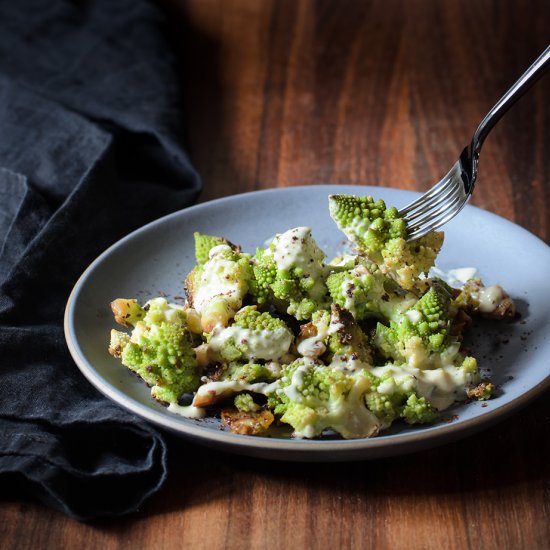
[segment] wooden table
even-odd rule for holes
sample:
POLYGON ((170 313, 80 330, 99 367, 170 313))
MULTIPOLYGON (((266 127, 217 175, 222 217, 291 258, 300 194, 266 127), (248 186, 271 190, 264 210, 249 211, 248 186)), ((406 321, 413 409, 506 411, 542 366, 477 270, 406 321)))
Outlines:
MULTIPOLYGON (((424 190, 450 167, 486 111, 547 44, 550 38, 550 6, 546 0, 322 0, 172 0, 169 5, 179 32, 182 60, 186 62, 188 124, 191 155, 205 182, 204 200, 262 188, 320 183, 365 184, 424 190)), ((171 473, 165 488, 133 516, 85 526, 34 503, 14 499, 0 505, 2 548, 373 548, 462 548, 550 549, 550 393, 546 394, 503 423, 467 439, 413 455, 360 463, 317 465, 266 462, 215 452, 175 439, 171 440, 171 473)), ((505 117, 485 144, 473 204, 509 218, 550 243, 550 77, 546 77, 505 117)))

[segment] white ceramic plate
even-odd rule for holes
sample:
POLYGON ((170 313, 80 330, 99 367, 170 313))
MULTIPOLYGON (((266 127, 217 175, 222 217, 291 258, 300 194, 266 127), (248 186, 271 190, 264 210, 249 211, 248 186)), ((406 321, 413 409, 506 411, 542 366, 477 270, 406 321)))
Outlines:
POLYGON ((110 329, 115 327, 108 303, 119 297, 135 297, 142 302, 162 292, 175 300, 184 295, 183 280, 194 264, 193 231, 222 235, 251 253, 274 234, 299 225, 311 227, 315 238, 330 258, 341 248, 343 237, 329 216, 327 196, 332 193, 371 195, 385 200, 387 204, 402 207, 418 195, 412 192, 375 187, 326 185, 267 190, 228 197, 192 207, 160 219, 134 232, 111 247, 92 263, 76 284, 68 301, 65 317, 65 334, 70 351, 78 367, 95 387, 122 406, 159 426, 205 444, 244 454, 282 460, 335 461, 378 457, 410 452, 459 438, 496 422, 524 405, 550 385, 550 294, 547 289, 550 266, 550 247, 519 226, 483 210, 468 206, 455 219, 445 226, 446 240, 438 262, 439 268, 446 270, 456 267, 475 266, 486 284, 500 283, 516 300, 523 316, 521 322, 509 324, 486 324, 473 330, 471 347, 481 366, 500 387, 499 395, 484 406, 478 402, 457 405, 434 426, 414 427, 397 424, 376 438, 353 440, 328 439, 310 440, 242 436, 223 431, 216 419, 194 420, 174 415, 150 399, 148 388, 107 352, 110 329))

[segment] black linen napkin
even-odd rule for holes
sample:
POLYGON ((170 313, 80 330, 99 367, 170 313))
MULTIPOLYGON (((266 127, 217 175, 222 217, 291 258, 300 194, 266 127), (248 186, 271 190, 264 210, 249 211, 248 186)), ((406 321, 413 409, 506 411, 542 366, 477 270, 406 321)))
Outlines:
POLYGON ((163 483, 166 473, 166 447, 162 437, 152 427, 105 399, 83 378, 69 355, 63 335, 63 312, 70 290, 83 270, 99 253, 123 235, 153 219, 193 203, 201 184, 182 147, 181 92, 175 57, 166 38, 166 21, 157 7, 141 0, 98 0, 94 2, 6 0, 0 2, 0 485, 9 484, 80 520, 131 512, 163 483))

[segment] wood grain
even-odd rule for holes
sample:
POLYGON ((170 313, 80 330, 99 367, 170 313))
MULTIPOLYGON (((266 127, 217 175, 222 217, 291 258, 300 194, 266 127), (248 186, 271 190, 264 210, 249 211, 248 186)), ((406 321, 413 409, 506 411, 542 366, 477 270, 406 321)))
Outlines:
MULTIPOLYGON (((191 155, 205 182, 204 200, 267 187, 323 183, 383 185, 424 191, 450 167, 486 111, 547 44, 550 38, 550 6, 546 0, 322 0, 172 0, 166 4, 174 21, 176 45, 182 57, 188 119, 188 138, 191 155)), ((352 464, 312 465, 266 462, 224 454, 171 438, 171 473, 165 488, 132 517, 84 525, 15 495, 0 504, 0 547, 5 548, 318 548, 463 549, 474 548, 550 548, 550 418, 547 394, 499 425, 465 440, 408 456, 352 464)), ((550 243, 550 142, 550 77, 546 77, 501 121, 484 146, 473 203, 516 222, 550 243)))

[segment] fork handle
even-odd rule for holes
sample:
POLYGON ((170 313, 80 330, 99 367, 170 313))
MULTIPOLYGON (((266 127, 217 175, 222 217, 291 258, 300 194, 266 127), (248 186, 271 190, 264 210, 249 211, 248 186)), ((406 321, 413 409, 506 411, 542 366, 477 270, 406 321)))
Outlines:
POLYGON ((474 134, 471 145, 471 150, 477 159, 484 141, 494 126, 516 101, 537 81, 550 66, 550 45, 544 51, 525 72, 499 100, 491 109, 480 123, 474 134))

